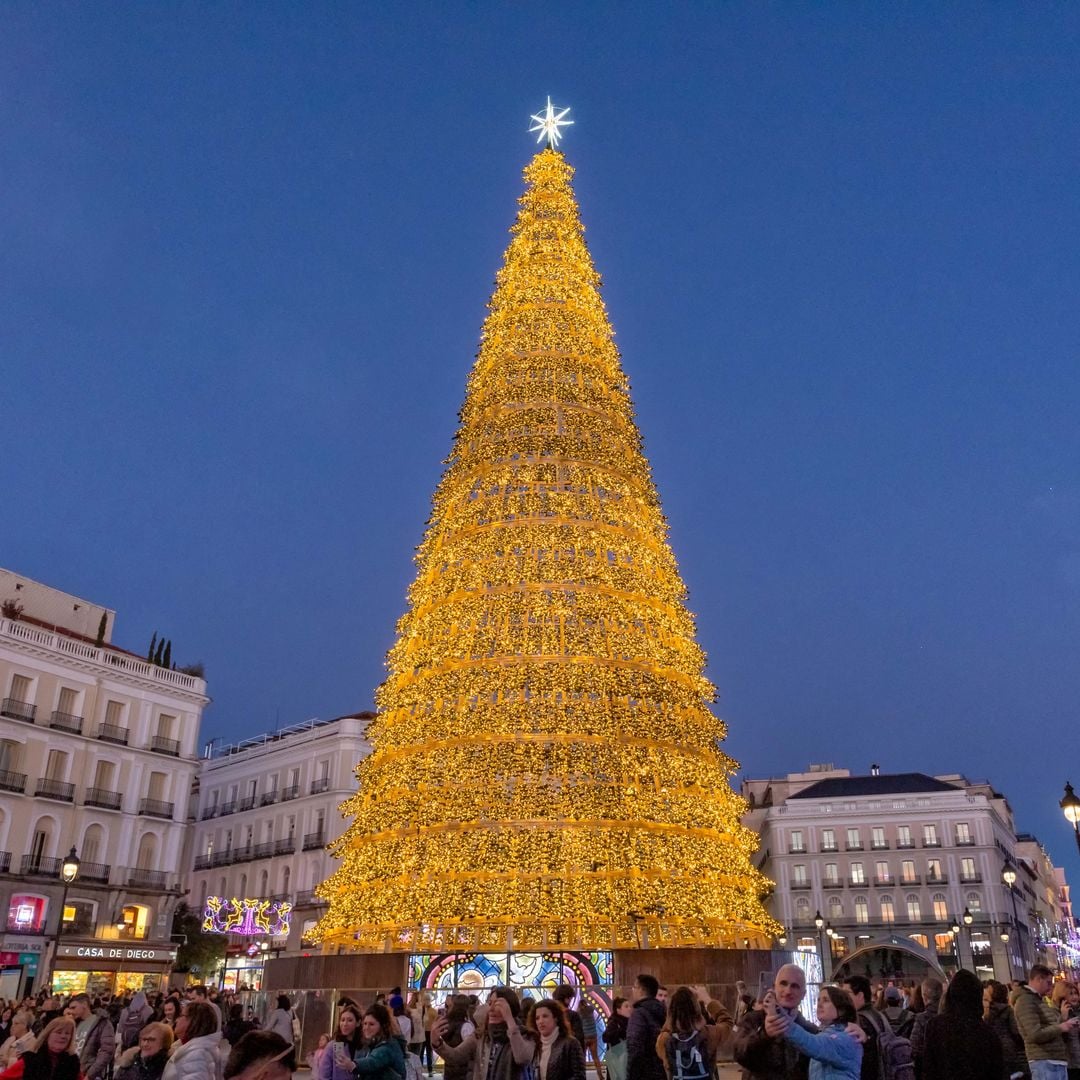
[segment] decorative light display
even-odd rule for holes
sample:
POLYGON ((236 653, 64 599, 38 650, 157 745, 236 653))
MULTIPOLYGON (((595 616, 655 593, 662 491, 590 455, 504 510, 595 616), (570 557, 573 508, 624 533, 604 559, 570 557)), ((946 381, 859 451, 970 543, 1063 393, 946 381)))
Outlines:
POLYGON ((331 906, 314 933, 326 944, 376 951, 434 952, 700 946, 760 943, 779 930, 760 902, 770 883, 750 864, 758 838, 738 822, 745 805, 729 786, 735 763, 718 749, 725 728, 708 707, 716 692, 703 675, 704 663, 631 403, 571 187, 572 170, 560 152, 546 147, 525 168, 526 190, 492 300, 453 445, 417 559, 418 571, 377 698, 379 713, 369 731, 375 751, 356 768, 360 791, 341 806, 353 822, 330 848, 342 865, 318 890, 331 906))
POLYGON ((290 917, 294 906, 286 901, 272 901, 261 899, 228 899, 218 896, 209 896, 206 901, 202 928, 205 933, 232 934, 246 936, 265 935, 273 937, 284 937, 290 933, 290 917))

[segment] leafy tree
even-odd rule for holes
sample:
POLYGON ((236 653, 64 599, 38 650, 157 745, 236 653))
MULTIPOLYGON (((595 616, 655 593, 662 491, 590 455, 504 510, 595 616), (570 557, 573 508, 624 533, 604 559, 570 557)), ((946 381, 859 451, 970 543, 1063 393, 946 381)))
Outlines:
POLYGON ((174 970, 198 973, 204 982, 208 982, 224 961, 226 953, 226 939, 225 935, 209 934, 202 931, 202 917, 198 912, 182 901, 174 913, 172 932, 178 939, 182 935, 186 941, 179 948, 174 970))
POLYGON ((154 662, 156 645, 157 645, 157 635, 155 630, 154 632, 151 641, 147 656, 147 660, 152 663, 154 662))

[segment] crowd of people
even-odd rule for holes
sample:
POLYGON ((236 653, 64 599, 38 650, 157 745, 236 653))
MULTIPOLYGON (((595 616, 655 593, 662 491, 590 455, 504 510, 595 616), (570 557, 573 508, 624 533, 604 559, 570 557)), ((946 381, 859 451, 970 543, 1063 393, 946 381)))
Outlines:
POLYGON ((48 994, 7 1003, 0 1013, 0 1080, 291 1080, 295 1065, 293 1017, 288 998, 282 998, 263 1026, 244 1016, 239 1002, 198 985, 183 993, 148 995, 140 991, 129 998, 106 995, 95 999, 82 992, 67 998, 48 994), (280 1015, 283 1001, 287 1011, 284 1027, 280 1015))
POLYGON ((1058 980, 1046 966, 1033 965, 1027 980, 1006 985, 993 979, 984 984, 972 971, 960 970, 946 983, 931 976, 918 983, 872 986, 869 978, 853 975, 840 986, 822 986, 817 1003, 818 1026, 808 1023, 798 1010, 807 990, 804 972, 793 964, 779 970, 772 986, 760 999, 739 996, 733 1045, 734 1058, 742 1067, 745 1080, 950 1080, 1080 1080, 1080 990, 1075 983, 1058 980))

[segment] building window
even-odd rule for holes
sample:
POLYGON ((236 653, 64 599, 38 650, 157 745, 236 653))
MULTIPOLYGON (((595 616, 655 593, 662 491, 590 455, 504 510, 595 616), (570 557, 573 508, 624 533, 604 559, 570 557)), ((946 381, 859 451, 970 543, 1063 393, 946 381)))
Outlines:
POLYGON ((89 900, 69 898, 65 904, 62 914, 64 933, 73 933, 92 936, 96 928, 96 904, 89 900))
POLYGON ((833 829, 824 829, 822 833, 822 851, 837 851, 837 846, 835 831, 833 829))
POLYGON ((792 830, 790 838, 790 851, 793 853, 800 853, 805 851, 803 833, 801 830, 792 830))
POLYGON ((897 845, 904 848, 913 846, 910 827, 905 825, 897 826, 897 845))
POLYGON ((968 882, 977 880, 977 876, 976 872, 974 859, 970 857, 965 857, 961 859, 961 879, 968 882))
POLYGON ((947 921, 948 917, 947 901, 945 895, 939 893, 934 895, 932 899, 934 920, 938 921, 947 921))
POLYGON ((918 895, 912 894, 906 897, 906 902, 907 916, 910 921, 915 922, 921 921, 921 914, 920 899, 918 895))
POLYGON ((792 867, 793 878, 792 882, 794 886, 802 886, 806 884, 806 866, 803 864, 797 864, 792 867))
POLYGON ((924 948, 929 948, 927 936, 919 933, 909 935, 909 938, 924 948))
POLYGON ((146 938, 149 932, 150 916, 149 908, 141 905, 130 905, 123 908, 118 925, 120 939, 141 940, 146 938))
POLYGON ((875 878, 877 882, 881 883, 890 881, 890 871, 889 864, 884 861, 878 861, 875 865, 875 878))
POLYGON ((841 897, 833 895, 829 899, 829 920, 840 921, 843 916, 843 907, 841 897))
POLYGON ((876 827, 872 829, 872 846, 876 849, 882 849, 888 846, 886 841, 884 828, 880 827, 876 827))
POLYGON ((851 881, 854 884, 860 884, 865 883, 865 873, 863 864, 860 862, 853 862, 850 867, 851 881))
POLYGON ((32 683, 31 679, 20 675, 13 675, 11 685, 11 689, 8 696, 12 699, 20 703, 31 704, 29 700, 31 693, 31 689, 32 683))
POLYGON ((839 884, 838 867, 836 863, 825 864, 824 871, 824 879, 826 884, 839 884))
POLYGON ((973 913, 978 913, 981 909, 981 898, 979 893, 975 892, 969 892, 966 897, 966 903, 969 910, 973 913))
POLYGON ((798 897, 796 904, 796 919, 800 922, 805 922, 809 921, 810 915, 810 910, 809 899, 805 897, 798 897))
POLYGON ((44 931, 47 906, 47 900, 39 896, 23 894, 16 894, 11 897, 7 920, 7 931, 18 933, 40 933, 44 931))
POLYGON ((943 881, 942 865, 940 859, 927 859, 927 876, 928 882, 943 881))
POLYGON ((848 850, 861 850, 862 846, 860 834, 858 828, 848 828, 846 831, 846 842, 848 850))
POLYGON ((123 703, 110 699, 107 703, 105 713, 105 724, 114 727, 123 727, 124 707, 123 703))
POLYGON ((935 847, 940 846, 939 843, 938 833, 936 824, 925 824, 923 827, 923 840, 924 846, 930 846, 935 847))
POLYGON ((956 833, 956 843, 959 845, 968 845, 972 843, 969 825, 968 823, 957 823, 955 827, 956 833))
POLYGON ((953 938, 951 934, 947 933, 939 933, 935 935, 935 948, 937 953, 942 956, 951 956, 954 951, 953 938))
POLYGON ((78 691, 72 688, 62 687, 60 690, 57 707, 58 712, 67 716, 72 716, 76 715, 78 707, 78 691))
POLYGON ((910 860, 904 860, 901 865, 902 880, 906 883, 913 883, 917 881, 914 862, 910 860))
POLYGON ((881 912, 881 916, 884 923, 889 924, 895 922, 895 913, 893 900, 891 896, 882 896, 880 902, 881 912))
POLYGON ((867 900, 866 896, 856 896, 853 902, 856 923, 865 924, 869 923, 869 912, 867 900))

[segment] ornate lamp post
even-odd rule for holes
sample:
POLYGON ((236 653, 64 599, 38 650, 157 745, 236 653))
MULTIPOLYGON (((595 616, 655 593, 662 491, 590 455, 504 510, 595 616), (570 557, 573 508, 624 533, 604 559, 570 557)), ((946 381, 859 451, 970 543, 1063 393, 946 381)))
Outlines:
POLYGON ((64 915, 69 886, 75 881, 78 876, 80 861, 76 854, 76 850, 73 845, 68 855, 61 863, 61 877, 63 885, 57 929, 54 941, 52 959, 49 972, 45 984, 47 989, 51 990, 52 979, 55 969, 63 933, 64 915))
POLYGON ((959 938, 960 936, 961 928, 959 920, 954 918, 951 923, 949 929, 953 936, 954 946, 954 954, 958 971, 962 967, 959 938))
POLYGON ((819 947, 819 954, 821 962, 822 975, 823 982, 827 979, 828 975, 826 969, 826 949, 822 932, 825 925, 825 920, 819 909, 814 916, 814 924, 818 931, 819 947))
POLYGON ((969 956, 971 961, 973 972, 976 966, 972 941, 971 928, 975 917, 968 907, 965 907, 964 911, 961 917, 966 933, 969 956))
MULTIPOLYGON (((1026 962, 1024 953, 1023 940, 1018 920, 1015 891, 1013 887, 1017 878, 1016 868, 1010 860, 1006 860, 1002 869, 1002 879, 1009 891, 1012 907, 1014 932, 1018 935, 1018 942, 1020 949, 1020 957, 1022 970, 1025 966, 1026 962)), ((1011 951, 1009 956, 1010 978, 1013 973, 1011 951)), ((1008 941, 1007 937, 1002 939, 1008 941)))
POLYGON ((1076 794, 1071 784, 1066 782, 1064 796, 1059 804, 1067 820, 1073 825, 1078 847, 1080 850, 1080 798, 1076 794))

